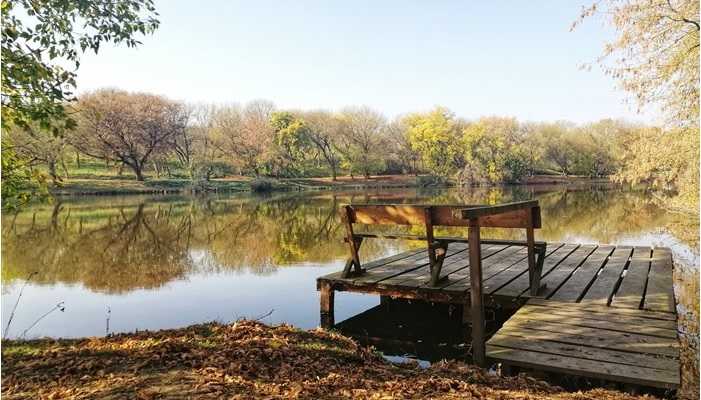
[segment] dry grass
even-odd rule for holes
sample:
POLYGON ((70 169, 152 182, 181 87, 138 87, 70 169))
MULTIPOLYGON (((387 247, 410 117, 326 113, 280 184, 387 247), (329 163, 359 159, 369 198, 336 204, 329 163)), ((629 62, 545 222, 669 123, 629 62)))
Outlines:
POLYGON ((6 341, 3 345, 2 395, 4 399, 98 398, 103 399, 139 398, 144 399, 171 398, 296 398, 457 399, 633 399, 637 397, 613 391, 598 389, 584 392, 572 393, 525 376, 503 378, 489 374, 484 370, 457 362, 438 363, 427 369, 422 369, 415 365, 398 365, 387 362, 381 356, 343 336, 323 330, 301 331, 288 326, 270 327, 257 322, 241 321, 230 325, 212 324, 197 325, 182 329, 117 335, 113 337, 70 340, 6 341))

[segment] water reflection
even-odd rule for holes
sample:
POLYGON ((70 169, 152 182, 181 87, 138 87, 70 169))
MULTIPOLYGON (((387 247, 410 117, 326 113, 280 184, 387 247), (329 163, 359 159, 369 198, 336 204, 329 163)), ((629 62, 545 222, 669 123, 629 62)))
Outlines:
MULTIPOLYGON (((152 289, 189 275, 225 271, 246 271, 258 274, 272 274, 276 268, 304 263, 316 265, 332 263, 345 257, 346 247, 342 242, 343 230, 336 211, 340 203, 355 201, 379 201, 449 203, 503 202, 534 197, 539 199, 543 210, 543 227, 538 236, 549 241, 563 241, 613 243, 652 233, 651 241, 658 237, 654 233, 665 227, 671 227, 680 248, 698 249, 698 237, 684 230, 675 228, 687 226, 646 199, 643 193, 603 188, 596 190, 556 190, 539 193, 530 188, 516 188, 469 191, 364 193, 299 195, 282 195, 270 197, 134 198, 62 201, 3 216, 3 287, 34 272, 38 273, 33 279, 40 284, 79 283, 92 290, 110 293, 121 293, 136 289, 152 289)), ((368 241, 363 247, 364 257, 373 258, 397 249, 386 246, 405 247, 408 243, 368 241)), ((502 237, 521 234, 518 232, 493 230, 489 236, 502 237)))
MULTIPOLYGON (((537 198, 542 206, 543 228, 536 234, 546 241, 659 245, 672 247, 677 265, 675 290, 690 350, 689 367, 698 371, 698 221, 662 210, 642 192, 608 186, 564 187, 535 186, 443 191, 402 190, 365 192, 285 194, 263 197, 244 195, 195 197, 115 197, 64 199, 48 205, 40 205, 2 216, 2 261, 3 327, 22 281, 32 272, 36 272, 26 290, 9 336, 20 332, 48 307, 60 300, 66 301, 66 315, 53 315, 33 328, 33 336, 79 336, 104 334, 105 307, 111 306, 113 331, 175 327, 213 319, 228 320, 242 316, 257 316, 276 309, 267 322, 288 322, 307 329, 318 323, 318 304, 315 277, 341 268, 347 249, 341 239, 344 233, 337 212, 339 204, 350 202, 393 202, 447 204, 494 203, 537 198)), ((338 300, 337 315, 340 320, 378 304, 371 296, 341 295, 338 300)), ((361 256, 369 260, 408 248, 412 243, 370 240, 363 244, 361 256)), ((484 236, 513 237, 519 232, 494 230, 484 236)))

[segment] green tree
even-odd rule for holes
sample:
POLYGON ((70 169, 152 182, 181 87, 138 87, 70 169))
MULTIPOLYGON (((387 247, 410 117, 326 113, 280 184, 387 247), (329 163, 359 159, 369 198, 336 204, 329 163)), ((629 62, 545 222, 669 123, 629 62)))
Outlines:
POLYGON ((67 121, 64 103, 74 99, 73 91, 81 54, 88 49, 97 53, 102 43, 125 44, 131 48, 141 43, 134 36, 153 32, 159 24, 152 0, 105 0, 83 1, 61 0, 2 0, 1 6, 3 22, 2 33, 2 112, 3 122, 27 128, 31 122, 38 122, 42 128, 56 127, 56 123, 63 123, 67 121), (73 70, 66 69, 63 65, 73 66, 73 70))
POLYGON ((522 145, 522 133, 520 125, 515 118, 508 118, 490 117, 481 119, 464 129, 463 136, 467 163, 462 180, 469 184, 482 183, 499 183, 503 182, 514 183, 520 182, 527 171, 528 161, 522 145))
MULTIPOLYGON (((11 127, 28 128, 33 124, 58 135, 63 128, 72 128, 75 124, 66 111, 65 103, 74 100, 75 77, 80 64, 80 56, 88 49, 97 53, 103 43, 125 44, 131 48, 139 44, 136 35, 152 33, 160 25, 152 0, 102 0, 84 1, 62 0, 2 0, 0 7, 2 18, 2 53, 1 78, 2 124, 3 130, 11 127)), ((3 200, 17 195, 17 190, 30 184, 31 176, 22 173, 25 162, 11 146, 3 146, 3 182, 19 182, 19 186, 2 184, 3 200)))

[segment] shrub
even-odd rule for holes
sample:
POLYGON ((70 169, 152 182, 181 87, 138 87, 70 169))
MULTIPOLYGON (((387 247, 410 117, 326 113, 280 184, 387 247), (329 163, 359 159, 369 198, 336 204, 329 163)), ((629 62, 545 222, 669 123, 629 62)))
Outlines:
POLYGON ((423 187, 436 187, 447 186, 449 182, 447 178, 442 176, 436 175, 422 175, 417 177, 417 182, 418 186, 423 187))
POLYGON ((273 190, 275 186, 275 181, 271 179, 267 178, 256 178, 250 182, 249 185, 252 191, 259 193, 268 192, 273 190))

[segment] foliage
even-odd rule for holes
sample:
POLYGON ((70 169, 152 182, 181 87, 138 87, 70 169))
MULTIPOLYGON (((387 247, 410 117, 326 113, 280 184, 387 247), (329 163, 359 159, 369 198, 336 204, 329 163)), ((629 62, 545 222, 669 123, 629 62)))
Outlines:
POLYGON ((387 172, 402 173, 412 173, 418 176, 419 170, 419 164, 421 157, 419 153, 413 148, 409 139, 406 118, 399 117, 390 123, 386 129, 386 136, 389 147, 389 157, 387 157, 387 172), (394 166, 394 170, 391 168, 394 166))
MULTIPOLYGON (((526 177, 539 173, 583 176, 600 178, 617 174, 633 159, 621 156, 634 138, 647 127, 611 120, 579 125, 566 122, 548 123, 522 123, 513 118, 486 117, 473 121, 458 120, 448 109, 439 107, 429 112, 401 116, 388 123, 380 114, 367 108, 350 108, 337 113, 322 111, 308 112, 277 110, 271 102, 257 101, 242 106, 190 105, 147 94, 130 94, 119 90, 107 89, 85 95, 78 104, 84 108, 77 114, 78 128, 63 137, 53 137, 15 130, 7 131, 6 142, 22 143, 23 156, 30 160, 29 167, 45 170, 59 182, 58 165, 67 173, 63 152, 104 161, 104 171, 116 171, 121 177, 123 167, 139 169, 143 180, 151 167, 157 176, 164 172, 170 177, 184 177, 193 181, 209 182, 212 178, 238 174, 260 177, 296 177, 335 176, 340 172, 368 176, 375 173, 409 173, 441 176, 443 182, 452 181, 472 185, 522 182, 526 177)), ((86 174, 75 171, 73 176, 83 178, 86 174)), ((636 169, 627 168, 626 176, 636 169)))
POLYGON ((616 174, 616 180, 634 183, 644 182, 661 191, 679 194, 665 201, 669 206, 693 214, 698 213, 699 205, 699 131, 690 129, 681 129, 677 131, 667 132, 660 129, 650 128, 638 131, 634 136, 624 137, 620 147, 623 168, 616 174))
POLYGON ((603 55, 599 60, 605 72, 617 79, 623 89, 629 92, 635 99, 639 107, 643 107, 654 104, 660 104, 670 124, 683 127, 698 127, 699 123, 699 0, 605 0, 594 4, 583 11, 580 19, 575 22, 573 28, 585 18, 597 13, 603 13, 619 34, 612 42, 606 44, 603 55))
POLYGON ((437 175, 420 175, 416 177, 417 181, 417 185, 420 187, 443 187, 449 184, 448 180, 445 176, 437 175))
POLYGON ((420 156, 425 168, 437 175, 448 176, 455 174, 460 167, 462 154, 461 144, 459 138, 459 128, 454 120, 454 116, 447 108, 438 107, 430 112, 423 114, 412 114, 403 119, 407 127, 406 134, 412 150, 416 151, 420 156))
POLYGON ((270 124, 274 132, 276 149, 271 164, 276 165, 273 169, 276 176, 296 176, 304 173, 303 166, 303 161, 310 146, 309 139, 308 128, 303 119, 299 118, 290 112, 284 111, 272 113, 270 124))
POLYGON ((676 207, 698 214, 699 138, 699 48, 700 42, 699 0, 608 0, 602 3, 595 3, 584 11, 573 27, 589 16, 599 13, 605 14, 618 33, 615 40, 607 44, 600 60, 605 71, 617 79, 623 89, 632 94, 640 108, 651 105, 660 105, 668 125, 675 128, 666 133, 656 130, 642 131, 623 141, 623 166, 617 178, 631 182, 651 182, 656 188, 671 189, 679 194, 676 198, 663 201, 670 202, 676 207), (613 57, 613 65, 604 63, 613 57))
MULTIPOLYGON (((68 144, 63 135, 59 135, 55 136, 42 131, 37 128, 37 124, 33 123, 28 128, 10 128, 2 134, 8 138, 3 144, 11 147, 13 151, 24 164, 32 169, 38 165, 45 166, 54 185, 59 184, 62 179, 57 168, 62 167, 64 174, 67 174, 64 161, 64 157, 68 147, 68 144)), ((28 177, 22 180, 28 181, 33 180, 28 177)))
POLYGON ((3 0, 1 4, 3 24, 2 31, 2 118, 4 123, 27 128, 31 122, 38 123, 41 129, 56 128, 58 123, 67 123, 64 102, 73 99, 72 90, 75 86, 76 71, 80 65, 80 56, 87 48, 97 53, 102 43, 125 44, 129 47, 134 47, 141 43, 134 36, 154 32, 159 24, 152 0, 71 1, 67 0, 3 0), (64 65, 71 65, 75 70, 65 70, 64 65))
POLYGON ((520 182, 527 172, 527 164, 525 156, 522 152, 520 125, 515 118, 483 118, 465 128, 463 135, 467 161, 463 176, 464 183, 476 184, 485 183, 497 183, 501 182, 512 183, 520 182))
POLYGON ((260 178, 260 177, 253 180, 248 184, 253 192, 261 193, 273 191, 275 185, 275 181, 267 178, 260 178))
MULTIPOLYGON (((2 0, 0 7, 2 19, 2 61, 0 74, 2 110, 1 114, 3 135, 6 129, 33 129, 37 134, 58 135, 62 130, 73 128, 75 123, 66 110, 65 103, 74 99, 73 91, 81 54, 88 49, 97 53, 102 43, 125 44, 131 48, 139 44, 136 35, 152 33, 159 25, 152 0, 108 0, 86 1, 56 0, 2 0)), ((45 180, 36 172, 27 172, 28 161, 24 157, 25 153, 2 146, 3 206, 15 206, 25 202, 34 195, 40 195, 46 191, 45 180)))
POLYGON ((17 156, 10 141, 6 139, 3 134, 2 146, 3 150, 1 159, 2 167, 2 200, 4 209, 15 209, 25 205, 35 197, 44 197, 47 193, 44 174, 37 170, 31 169, 28 163, 17 156))

